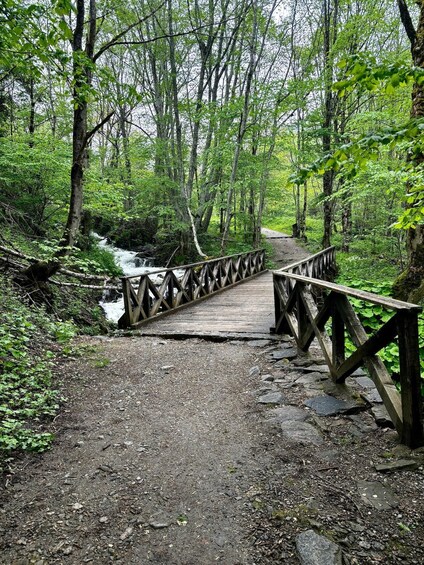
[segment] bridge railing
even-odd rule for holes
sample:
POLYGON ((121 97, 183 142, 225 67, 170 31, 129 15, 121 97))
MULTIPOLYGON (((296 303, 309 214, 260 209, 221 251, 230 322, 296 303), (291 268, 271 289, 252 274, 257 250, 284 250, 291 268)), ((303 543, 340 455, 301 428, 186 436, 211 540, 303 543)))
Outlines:
POLYGON ((155 316, 173 311, 195 301, 201 300, 250 278, 265 270, 265 249, 258 249, 253 251, 224 257, 144 274, 122 278, 125 312, 117 324, 122 328, 130 327, 135 328, 155 316))
MULTIPOLYGON (((404 302, 321 280, 317 277, 305 276, 283 268, 273 273, 275 304, 275 332, 293 334, 300 350, 307 351, 315 337, 320 345, 334 383, 343 383, 358 367, 365 366, 372 379, 403 442, 411 447, 421 446, 424 442, 418 333, 418 316, 422 309, 417 305, 404 302), (369 303, 380 306, 391 314, 389 319, 369 336, 350 299, 359 299, 359 304, 369 303), (398 345, 400 366, 400 393, 378 354, 384 347, 393 342, 398 345), (348 356, 346 345, 348 337, 357 349, 348 356)), ((320 267, 309 271, 315 274, 320 271, 320 267)), ((326 250, 327 257, 333 252, 326 250)))
POLYGON ((314 278, 325 279, 335 274, 336 267, 335 248, 334 246, 325 249, 300 261, 287 265, 275 272, 280 272, 282 271, 314 278))

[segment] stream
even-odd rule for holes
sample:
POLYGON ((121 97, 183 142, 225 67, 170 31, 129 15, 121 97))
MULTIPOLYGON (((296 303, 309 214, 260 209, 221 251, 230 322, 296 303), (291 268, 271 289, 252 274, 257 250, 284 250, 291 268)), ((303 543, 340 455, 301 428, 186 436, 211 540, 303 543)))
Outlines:
MULTIPOLYGON (((153 260, 144 258, 137 257, 137 252, 121 249, 108 242, 107 239, 93 232, 93 235, 97 240, 99 247, 105 249, 113 254, 115 261, 122 269, 125 276, 142 275, 148 273, 152 273, 163 270, 163 267, 152 267, 153 260)), ((103 309, 107 319, 117 323, 124 312, 124 306, 123 295, 120 293, 112 293, 109 291, 105 291, 99 304, 103 309)))

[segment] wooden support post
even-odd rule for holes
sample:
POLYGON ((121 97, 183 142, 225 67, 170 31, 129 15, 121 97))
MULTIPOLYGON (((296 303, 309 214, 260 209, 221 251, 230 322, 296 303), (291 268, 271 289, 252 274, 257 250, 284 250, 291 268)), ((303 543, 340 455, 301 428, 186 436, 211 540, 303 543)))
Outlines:
POLYGON ((274 290, 274 297, 275 319, 275 326, 270 328, 271 333, 279 335, 287 334, 288 335, 292 335, 290 327, 285 317, 285 316, 280 320, 282 313, 286 306, 282 301, 282 298, 278 289, 278 285, 282 279, 275 275, 273 276, 274 290))
POLYGON ((401 441, 410 447, 415 448, 424 445, 423 426, 423 417, 421 391, 420 367, 418 333, 418 313, 415 311, 410 311, 404 310, 399 312, 397 316, 398 330, 400 370, 403 425, 401 441))
POLYGON ((130 327, 133 322, 132 317, 131 298, 130 300, 131 292, 131 284, 129 280, 125 277, 121 277, 122 287, 123 291, 124 305, 125 313, 120 319, 118 324, 120 328, 130 327))
POLYGON ((273 276, 273 281, 274 303, 274 310, 275 314, 274 315, 275 325, 270 328, 271 333, 277 334, 281 333, 280 325, 278 324, 281 314, 282 309, 281 304, 279 293, 277 291, 276 285, 278 284, 278 280, 275 274, 273 276))
MULTIPOLYGON (((149 287, 148 280, 146 280, 146 283, 144 289, 143 295, 141 299, 142 309, 145 313, 145 318, 143 317, 144 319, 148 319, 150 317, 150 313, 152 305, 152 301, 150 296, 149 293, 149 287)), ((138 322, 140 320, 136 320, 134 323, 138 322)), ((141 283, 142 278, 140 279, 140 285, 141 283)))
POLYGON ((303 282, 299 284, 297 281, 296 286, 297 293, 296 304, 296 315, 298 326, 298 339, 300 343, 303 337, 306 333, 308 328, 309 322, 306 309, 302 299, 301 291, 304 286, 303 282))
POLYGON ((169 281, 168 287, 167 291, 168 291, 167 301, 171 309, 175 307, 175 298, 174 294, 175 286, 173 276, 173 274, 171 274, 169 281))
POLYGON ((331 338, 332 342, 332 358, 333 364, 336 368, 340 366, 345 360, 345 327, 344 322, 337 307, 337 300, 335 296, 333 296, 332 313, 332 334, 331 338))

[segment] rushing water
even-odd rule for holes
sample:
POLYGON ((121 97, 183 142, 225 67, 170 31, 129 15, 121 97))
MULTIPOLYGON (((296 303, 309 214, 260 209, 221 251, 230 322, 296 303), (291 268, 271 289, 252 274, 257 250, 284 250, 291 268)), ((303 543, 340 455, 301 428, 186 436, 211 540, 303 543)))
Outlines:
MULTIPOLYGON (((115 261, 122 269, 125 276, 141 275, 147 273, 153 273, 164 268, 151 266, 152 260, 137 257, 137 252, 125 250, 108 243, 107 239, 102 237, 97 234, 92 234, 98 241, 99 247, 107 250, 113 254, 115 261)), ((124 303, 122 294, 111 293, 110 291, 105 291, 100 304, 105 312, 107 319, 112 321, 117 322, 124 312, 124 303)))

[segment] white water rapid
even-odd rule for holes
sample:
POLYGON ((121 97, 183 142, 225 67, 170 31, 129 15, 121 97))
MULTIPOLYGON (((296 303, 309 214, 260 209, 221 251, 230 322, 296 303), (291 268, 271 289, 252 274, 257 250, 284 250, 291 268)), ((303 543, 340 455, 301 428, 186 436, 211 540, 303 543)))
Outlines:
MULTIPOLYGON (((92 235, 98 240, 99 247, 107 250, 113 254, 116 262, 122 269, 125 276, 141 275, 147 273, 152 273, 164 269, 160 267, 154 267, 148 266, 151 260, 137 257, 137 252, 125 250, 117 247, 107 242, 107 238, 103 238, 94 232, 92 235)), ((124 312, 124 304, 123 297, 120 293, 115 296, 111 296, 110 292, 106 291, 103 295, 100 305, 103 309, 108 320, 117 322, 124 312)))

